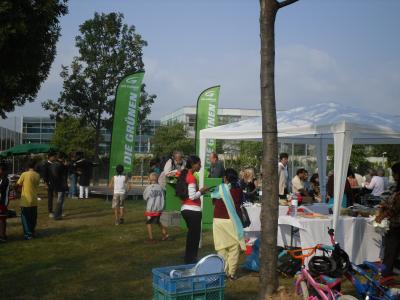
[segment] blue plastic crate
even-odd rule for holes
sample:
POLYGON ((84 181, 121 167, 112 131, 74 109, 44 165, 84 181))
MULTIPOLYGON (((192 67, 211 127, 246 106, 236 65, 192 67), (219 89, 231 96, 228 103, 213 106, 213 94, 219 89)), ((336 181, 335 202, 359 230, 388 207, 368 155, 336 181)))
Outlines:
POLYGON ((152 300, 223 300, 224 298, 224 288, 221 288, 217 289, 202 291, 188 293, 174 294, 172 294, 164 293, 156 289, 153 289, 153 296, 152 300))
POLYGON ((152 270, 153 276, 153 285, 154 289, 158 290, 164 293, 173 294, 187 293, 191 293, 197 291, 206 291, 210 289, 216 289, 225 287, 225 274, 224 272, 213 274, 204 275, 198 276, 190 276, 179 278, 170 278, 170 272, 173 270, 185 270, 190 269, 195 266, 193 265, 185 265, 156 268, 152 270))

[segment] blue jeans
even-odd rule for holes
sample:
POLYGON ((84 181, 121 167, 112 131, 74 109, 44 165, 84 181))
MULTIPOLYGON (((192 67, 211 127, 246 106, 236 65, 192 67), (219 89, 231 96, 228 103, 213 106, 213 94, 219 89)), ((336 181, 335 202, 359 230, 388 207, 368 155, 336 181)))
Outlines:
POLYGON ((35 233, 35 229, 37 221, 37 208, 36 206, 34 207, 21 207, 21 220, 25 239, 31 239, 35 233))
POLYGON ((69 188, 69 194, 68 194, 70 198, 72 197, 76 197, 77 195, 77 178, 76 174, 71 174, 70 176, 69 174, 69 179, 70 183, 69 188))

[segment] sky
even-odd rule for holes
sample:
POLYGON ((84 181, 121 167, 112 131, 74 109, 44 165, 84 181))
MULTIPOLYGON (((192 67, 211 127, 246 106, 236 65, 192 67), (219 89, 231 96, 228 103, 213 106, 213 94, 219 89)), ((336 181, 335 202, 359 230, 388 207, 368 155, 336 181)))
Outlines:
MULTIPOLYGON (((69 13, 60 20, 61 36, 57 44, 57 54, 47 80, 43 83, 35 101, 17 109, 8 116, 45 116, 49 114, 41 108, 41 102, 50 99, 57 99, 62 88, 62 82, 60 77, 61 65, 69 65, 77 52, 74 39, 79 33, 79 25, 93 16, 95 12, 123 12, 125 23, 136 26, 136 30, 149 44, 144 49, 145 77, 144 82, 149 93, 158 95, 149 118, 156 119, 183 106, 194 106, 199 93, 210 86, 221 85, 220 108, 260 108, 259 75, 260 67, 259 0, 153 0, 69 0, 69 13)), ((325 102, 334 102, 373 111, 399 114, 400 80, 400 0, 299 0, 298 2, 279 11, 276 22, 276 102, 278 110, 325 102)))

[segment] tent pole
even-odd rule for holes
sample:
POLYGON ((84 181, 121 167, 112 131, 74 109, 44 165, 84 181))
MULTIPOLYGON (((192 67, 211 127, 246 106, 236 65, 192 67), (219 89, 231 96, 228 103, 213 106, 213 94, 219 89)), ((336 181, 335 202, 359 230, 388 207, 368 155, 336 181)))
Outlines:
POLYGON ((347 180, 347 172, 349 164, 351 153, 353 140, 351 131, 343 131, 345 132, 334 133, 334 192, 333 215, 333 228, 336 230, 339 220, 346 180, 347 180))
POLYGON ((324 141, 322 136, 316 144, 316 153, 317 159, 318 169, 320 188, 320 193, 322 201, 324 204, 326 197, 326 183, 327 155, 327 151, 328 145, 326 141, 324 141))
POLYGON ((15 173, 15 163, 14 154, 12 157, 12 171, 14 175, 15 173))

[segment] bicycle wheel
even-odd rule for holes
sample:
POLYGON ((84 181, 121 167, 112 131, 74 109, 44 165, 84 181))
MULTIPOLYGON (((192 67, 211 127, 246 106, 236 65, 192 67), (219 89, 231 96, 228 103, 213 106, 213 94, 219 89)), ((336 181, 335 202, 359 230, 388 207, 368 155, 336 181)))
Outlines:
POLYGON ((358 299, 350 295, 343 295, 339 297, 338 300, 358 300, 358 299))
POLYGON ((300 280, 300 287, 301 291, 300 289, 301 295, 303 300, 308 300, 309 298, 309 293, 308 289, 307 284, 303 279, 301 282, 300 280))

